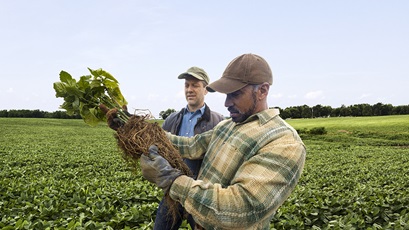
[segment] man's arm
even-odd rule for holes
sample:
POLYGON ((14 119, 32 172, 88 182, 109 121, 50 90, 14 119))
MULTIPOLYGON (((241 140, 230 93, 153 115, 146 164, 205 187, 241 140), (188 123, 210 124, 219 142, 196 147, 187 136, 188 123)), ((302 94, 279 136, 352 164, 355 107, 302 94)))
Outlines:
POLYGON ((270 221, 276 211, 288 197, 294 189, 300 177, 304 164, 306 152, 303 143, 294 143, 292 144, 271 145, 263 148, 254 156, 243 163, 232 181, 230 186, 224 187, 220 184, 213 184, 205 181, 195 180, 185 176, 178 177, 171 186, 170 193, 171 197, 182 204, 187 211, 192 214, 197 222, 204 227, 217 226, 224 228, 246 229, 270 221))

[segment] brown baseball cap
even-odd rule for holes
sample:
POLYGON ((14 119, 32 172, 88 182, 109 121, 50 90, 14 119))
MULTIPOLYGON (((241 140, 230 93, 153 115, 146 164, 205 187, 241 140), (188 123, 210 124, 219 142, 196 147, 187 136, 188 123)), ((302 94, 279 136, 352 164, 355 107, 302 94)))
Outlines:
POLYGON ((188 76, 192 76, 199 80, 202 80, 206 82, 206 84, 209 84, 209 78, 206 72, 201 68, 194 66, 190 68, 185 72, 183 73, 178 76, 178 79, 184 79, 188 76))
POLYGON ((209 92, 218 92, 228 94, 236 91, 240 89, 249 84, 260 84, 266 82, 272 85, 273 79, 272 72, 267 62, 261 57, 255 54, 244 54, 237 57, 230 62, 223 73, 222 77, 214 82, 213 82, 206 87, 209 92))

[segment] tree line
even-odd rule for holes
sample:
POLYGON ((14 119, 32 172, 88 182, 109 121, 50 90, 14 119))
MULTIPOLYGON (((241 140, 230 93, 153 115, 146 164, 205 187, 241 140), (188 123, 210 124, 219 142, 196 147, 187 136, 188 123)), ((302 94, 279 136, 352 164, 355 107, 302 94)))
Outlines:
POLYGON ((400 115, 409 114, 409 105, 404 105, 394 106, 390 104, 377 103, 372 105, 368 104, 358 104, 347 106, 343 105, 337 108, 333 108, 330 106, 324 106, 319 104, 311 107, 307 105, 288 107, 284 109, 278 108, 280 111, 280 115, 283 119, 292 118, 307 118, 330 117, 344 117, 351 116, 355 117, 364 116, 377 116, 396 115, 400 115))
POLYGON ((29 118, 48 118, 69 119, 81 119, 81 115, 67 115, 66 111, 58 111, 50 112, 39 110, 32 110, 24 109, 16 110, 18 109, 14 109, 10 110, 0 110, 0 117, 8 117, 29 118))
MULTIPOLYGON (((330 117, 344 117, 351 116, 355 117, 362 116, 375 116, 400 115, 409 114, 409 105, 404 105, 394 106, 390 104, 377 103, 372 105, 368 104, 358 104, 347 106, 343 105, 337 108, 333 108, 330 106, 324 106, 319 104, 311 107, 307 105, 297 106, 293 106, 282 109, 278 107, 280 111, 280 115, 283 119, 294 118, 307 118, 330 117)), ((80 115, 69 116, 65 111, 60 111, 50 112, 38 110, 30 110, 24 109, 18 110, 14 109, 12 110, 0 110, 0 117, 11 117, 34 118, 47 118, 70 119, 81 119, 80 115)), ((168 115, 176 110, 172 109, 168 109, 160 112, 161 119, 165 119, 168 115)))

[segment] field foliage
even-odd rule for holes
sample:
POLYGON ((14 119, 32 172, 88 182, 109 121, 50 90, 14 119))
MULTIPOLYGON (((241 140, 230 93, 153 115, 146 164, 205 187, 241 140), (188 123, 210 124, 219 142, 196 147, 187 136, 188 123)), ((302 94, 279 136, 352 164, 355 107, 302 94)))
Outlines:
MULTIPOLYGON (((113 136, 113 131, 103 124, 91 128, 81 120, 72 120, 29 118, 0 118, 0 229, 151 229, 158 203, 163 192, 144 180, 138 171, 132 173, 121 158, 113 136)), ((409 115, 374 117, 302 119, 288 120, 300 133, 307 147, 307 159, 304 171, 296 190, 278 211, 271 223, 271 229, 409 229, 409 125, 409 115), (317 130, 324 129, 325 133, 313 133, 313 129, 317 130)))

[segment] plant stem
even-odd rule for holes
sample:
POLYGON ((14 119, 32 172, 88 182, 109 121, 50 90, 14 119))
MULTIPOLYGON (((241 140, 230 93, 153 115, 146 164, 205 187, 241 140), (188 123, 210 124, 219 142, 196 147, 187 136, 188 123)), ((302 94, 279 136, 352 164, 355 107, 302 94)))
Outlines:
POLYGON ((118 103, 107 96, 105 94, 101 99, 102 103, 104 104, 110 109, 116 108, 118 111, 118 118, 123 122, 127 122, 129 119, 129 117, 124 110, 120 107, 119 103, 118 103))

